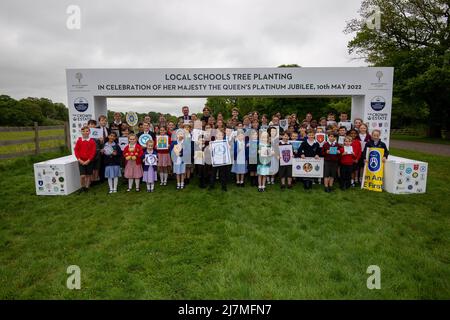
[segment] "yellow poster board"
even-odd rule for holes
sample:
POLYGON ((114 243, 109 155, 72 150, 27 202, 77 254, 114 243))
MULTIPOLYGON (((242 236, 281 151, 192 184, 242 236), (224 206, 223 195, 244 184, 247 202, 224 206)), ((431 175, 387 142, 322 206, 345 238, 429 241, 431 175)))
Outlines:
POLYGON ((383 182, 384 164, 382 160, 384 156, 384 148, 368 148, 367 155, 367 161, 364 168, 363 182, 361 186, 362 189, 370 190, 371 191, 382 192, 383 182))

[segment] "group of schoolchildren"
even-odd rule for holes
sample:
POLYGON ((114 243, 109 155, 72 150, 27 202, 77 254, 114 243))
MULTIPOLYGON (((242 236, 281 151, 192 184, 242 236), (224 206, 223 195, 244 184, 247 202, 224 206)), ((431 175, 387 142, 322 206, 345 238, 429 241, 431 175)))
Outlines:
POLYGON ((211 115, 209 108, 205 107, 203 116, 198 119, 196 114, 181 116, 176 124, 161 116, 157 125, 152 123, 149 115, 145 117, 135 133, 129 125, 121 120, 121 113, 115 113, 113 122, 108 125, 106 116, 99 116, 99 121, 91 120, 81 128, 81 136, 76 142, 74 153, 79 163, 82 191, 87 191, 91 184, 107 180, 110 194, 117 192, 120 177, 127 179, 127 191, 140 191, 141 182, 145 183, 147 192, 153 192, 159 176, 160 186, 166 186, 169 178, 173 177, 179 190, 184 189, 192 177, 198 177, 199 187, 213 189, 215 182, 219 180, 223 191, 227 191, 227 185, 234 173, 236 187, 244 187, 245 178, 260 192, 264 192, 267 185, 274 184, 279 177, 281 190, 291 189, 295 183, 302 182, 306 190, 312 189, 313 184, 324 184, 324 192, 332 192, 335 180, 339 180, 341 189, 344 190, 362 183, 363 171, 368 148, 384 148, 384 162, 389 154, 387 147, 380 138, 381 132, 375 129, 369 134, 367 125, 360 119, 355 119, 353 123, 349 122, 347 113, 341 113, 337 122, 335 114, 331 113, 317 121, 308 113, 303 121, 299 122, 295 113, 282 119, 279 113, 272 116, 271 120, 265 115, 260 116, 257 112, 249 113, 240 119, 238 108, 233 109, 231 118, 225 121, 222 114, 211 115), (284 145, 292 145, 292 158, 324 158, 323 178, 294 178, 291 165, 280 165, 280 155, 279 148, 284 145), (214 165, 215 156, 210 149, 213 142, 222 142, 229 149, 230 161, 220 165, 214 165), (102 135, 97 139, 90 138, 92 128, 101 128, 102 135), (126 137, 127 144, 121 147, 118 141, 118 137, 126 137), (156 141, 164 136, 165 146, 160 148, 156 141), (139 138, 144 134, 151 137, 142 143, 139 138), (317 139, 319 133, 323 139, 317 139))

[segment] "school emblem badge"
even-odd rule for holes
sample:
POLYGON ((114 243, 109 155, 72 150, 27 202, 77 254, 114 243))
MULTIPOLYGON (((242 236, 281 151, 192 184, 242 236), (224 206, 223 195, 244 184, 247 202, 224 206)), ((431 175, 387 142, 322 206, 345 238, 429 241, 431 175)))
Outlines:
POLYGON ((291 157, 291 152, 290 154, 289 150, 283 150, 282 153, 282 157, 284 162, 286 162, 286 163, 290 161, 291 157))

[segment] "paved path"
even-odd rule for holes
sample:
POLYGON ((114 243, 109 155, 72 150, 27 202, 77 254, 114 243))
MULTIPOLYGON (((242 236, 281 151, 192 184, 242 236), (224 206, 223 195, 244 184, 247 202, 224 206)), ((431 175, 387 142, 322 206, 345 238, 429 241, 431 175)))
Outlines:
POLYGON ((437 155, 446 156, 450 156, 450 145, 436 144, 427 143, 410 141, 394 140, 390 140, 390 147, 400 149, 404 149, 422 152, 437 155))

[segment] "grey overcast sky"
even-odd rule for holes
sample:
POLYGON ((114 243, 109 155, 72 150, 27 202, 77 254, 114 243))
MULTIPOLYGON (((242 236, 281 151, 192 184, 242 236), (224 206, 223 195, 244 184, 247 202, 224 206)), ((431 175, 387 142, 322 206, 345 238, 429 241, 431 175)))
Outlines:
MULTIPOLYGON (((153 68, 176 67, 273 67, 283 64, 298 64, 305 67, 334 67, 365 66, 364 61, 351 59, 347 52, 347 44, 352 36, 342 33, 347 21, 358 16, 361 0, 317 0, 313 1, 301 0, 142 0, 117 1, 44 0, 0 0, 0 94, 7 94, 17 99, 30 96, 49 98, 56 102, 66 103, 65 68, 153 68), (66 12, 68 5, 78 5, 81 10, 81 30, 70 30, 65 26, 69 16, 66 12)), ((192 112, 199 112, 206 99, 108 99, 108 109, 120 111, 156 111, 180 114, 182 105, 189 105, 192 112)))

